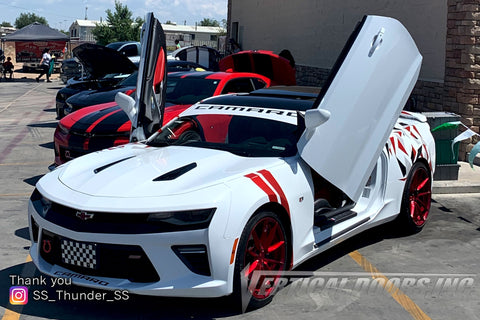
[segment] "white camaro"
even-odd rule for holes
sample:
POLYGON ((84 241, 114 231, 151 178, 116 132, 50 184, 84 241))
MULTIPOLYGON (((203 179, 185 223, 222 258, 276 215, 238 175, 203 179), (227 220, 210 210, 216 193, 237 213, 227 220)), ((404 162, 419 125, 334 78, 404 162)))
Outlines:
POLYGON ((162 115, 165 86, 165 42, 163 32, 157 20, 149 13, 143 33, 142 58, 136 99, 120 95, 117 100, 132 119, 132 143, 80 157, 47 174, 38 182, 29 204, 31 255, 39 270, 51 276, 71 278, 75 284, 104 289, 124 289, 136 294, 194 297, 217 297, 240 292, 242 279, 246 279, 251 306, 260 306, 271 300, 276 280, 250 281, 256 271, 287 271, 309 258, 366 229, 396 219, 406 230, 417 231, 424 226, 430 209, 432 174, 435 163, 435 145, 424 116, 401 111, 417 79, 422 58, 409 34, 399 22, 390 18, 367 16, 359 23, 337 61, 327 82, 320 92, 285 87, 210 98, 195 104, 160 130, 158 126, 162 115))

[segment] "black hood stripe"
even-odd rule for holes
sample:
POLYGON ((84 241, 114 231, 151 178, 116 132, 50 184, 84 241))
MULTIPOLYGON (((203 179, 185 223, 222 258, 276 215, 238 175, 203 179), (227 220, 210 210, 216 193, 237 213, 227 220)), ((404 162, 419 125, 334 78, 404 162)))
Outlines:
POLYGON ((128 121, 129 121, 128 117, 125 112, 124 113, 121 109, 120 111, 113 114, 103 120, 96 125, 91 131, 92 134, 99 133, 104 133, 107 129, 109 133, 113 134, 117 132, 120 127, 128 121))
POLYGON ((89 113, 85 115, 80 119, 71 127, 71 131, 85 133, 87 130, 93 123, 107 114, 113 111, 117 108, 120 108, 117 106, 114 106, 107 108, 100 111, 89 113))

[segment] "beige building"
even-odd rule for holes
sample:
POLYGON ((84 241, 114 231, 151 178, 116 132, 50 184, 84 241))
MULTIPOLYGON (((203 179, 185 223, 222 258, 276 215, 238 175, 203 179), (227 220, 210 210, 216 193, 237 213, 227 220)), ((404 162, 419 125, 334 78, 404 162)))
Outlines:
POLYGON ((182 47, 187 46, 203 46, 203 45, 217 49, 219 48, 219 40, 221 35, 225 33, 224 29, 220 27, 196 26, 169 24, 161 24, 166 36, 167 49, 171 51, 175 50, 175 40, 179 40, 179 43, 182 47))
MULTIPOLYGON (((413 94, 417 104, 417 108, 422 110, 451 111, 462 115, 462 122, 478 133, 480 126, 480 2, 476 0, 410 0, 396 1, 374 0, 355 0, 333 1, 322 0, 308 1, 268 0, 261 1, 251 0, 228 0, 228 37, 237 40, 243 49, 260 49, 271 50, 278 53, 283 49, 290 49, 297 63, 297 82, 302 85, 321 85, 355 25, 365 15, 380 15, 393 17, 401 21, 412 35, 423 57, 423 62, 419 80, 413 94)), ((464 158, 478 140, 474 139, 460 146, 460 160, 464 158)))
POLYGON ((99 24, 103 22, 99 21, 93 20, 84 20, 78 19, 73 22, 69 28, 70 41, 89 42, 95 42, 96 40, 91 31, 99 24))

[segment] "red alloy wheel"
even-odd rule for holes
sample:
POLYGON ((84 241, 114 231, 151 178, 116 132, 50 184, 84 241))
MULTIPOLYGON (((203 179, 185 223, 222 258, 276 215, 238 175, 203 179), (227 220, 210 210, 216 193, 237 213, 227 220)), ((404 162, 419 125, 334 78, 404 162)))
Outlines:
POLYGON ((420 227, 424 225, 427 219, 430 210, 431 200, 431 180, 429 174, 424 166, 418 166, 413 173, 412 176, 409 189, 409 213, 412 220, 415 225, 420 227))
POLYGON ((259 279, 253 284, 249 286, 249 290, 254 298, 260 300, 267 299, 275 289, 278 277, 282 271, 286 269, 287 252, 285 234, 280 222, 275 218, 266 216, 258 221, 251 230, 246 245, 244 258, 245 272, 244 277, 250 282, 255 271, 278 271, 278 276, 272 280, 271 274, 267 276, 261 275, 259 279))

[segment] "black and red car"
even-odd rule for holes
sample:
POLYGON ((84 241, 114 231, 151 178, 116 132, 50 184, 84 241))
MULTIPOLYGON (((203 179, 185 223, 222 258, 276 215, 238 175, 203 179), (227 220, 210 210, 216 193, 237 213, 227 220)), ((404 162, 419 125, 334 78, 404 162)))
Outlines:
MULTIPOLYGON (((126 113, 114 102, 109 102, 80 109, 68 115, 59 121, 54 136, 55 165, 59 165, 79 156, 106 148, 123 144, 128 142, 131 127, 131 123, 126 113)), ((269 78, 258 74, 250 73, 224 72, 207 72, 176 72, 168 74, 166 105, 164 117, 164 124, 193 104, 207 97, 234 92, 248 92, 270 86, 271 82, 269 78)))

